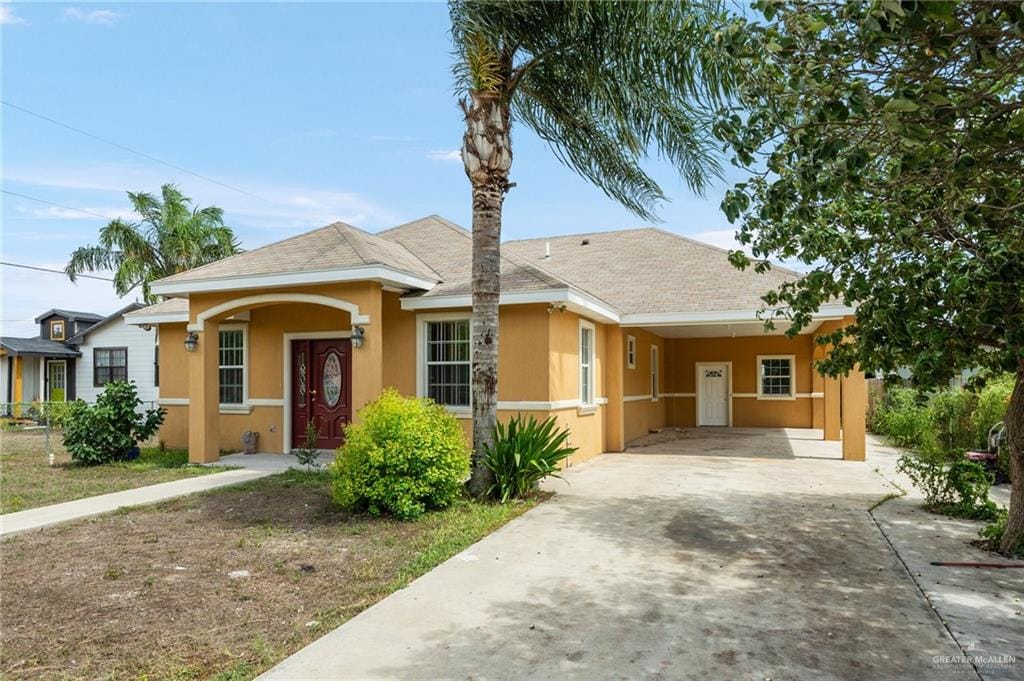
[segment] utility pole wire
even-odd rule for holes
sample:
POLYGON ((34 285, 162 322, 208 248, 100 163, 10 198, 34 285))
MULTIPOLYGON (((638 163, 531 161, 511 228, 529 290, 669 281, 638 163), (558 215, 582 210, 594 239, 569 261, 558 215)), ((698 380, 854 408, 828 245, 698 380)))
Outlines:
MULTIPOLYGON (((5 266, 58 274, 66 276, 66 272, 60 270, 5 261, 0 261, 0 265, 5 266)), ((113 282, 115 279, 92 275, 78 274, 77 277, 93 279, 102 281, 113 282)))
POLYGON ((157 163, 164 165, 222 187, 265 202, 272 203, 264 198, 247 191, 222 182, 151 155, 94 134, 25 108, 0 99, 0 104, 7 106, 42 120, 120 149, 157 163))
POLYGON ((13 196, 69 210, 101 218, 105 220, 110 220, 111 218, 92 211, 73 207, 53 202, 35 197, 14 192, 4 189, 0 189, 0 192, 13 196))

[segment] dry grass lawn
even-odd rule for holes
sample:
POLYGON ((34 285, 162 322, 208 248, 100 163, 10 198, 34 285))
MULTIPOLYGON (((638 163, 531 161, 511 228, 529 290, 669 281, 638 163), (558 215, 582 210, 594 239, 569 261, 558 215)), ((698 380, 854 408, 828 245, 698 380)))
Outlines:
POLYGON ((50 467, 45 447, 45 434, 41 431, 0 431, 0 513, 8 513, 51 504, 195 476, 221 472, 226 469, 187 465, 187 452, 183 450, 169 450, 161 451, 156 448, 143 448, 140 458, 134 461, 95 466, 74 465, 62 444, 62 436, 58 433, 50 434, 50 444, 55 455, 55 466, 50 467))
POLYGON ((2 554, 0 638, 0 677, 7 679, 50 678, 249 679, 533 506, 533 502, 503 506, 465 502, 410 523, 345 513, 331 502, 326 474, 292 471, 252 482, 14 537, 0 544, 2 554), (249 576, 230 578, 234 571, 247 571, 249 576))

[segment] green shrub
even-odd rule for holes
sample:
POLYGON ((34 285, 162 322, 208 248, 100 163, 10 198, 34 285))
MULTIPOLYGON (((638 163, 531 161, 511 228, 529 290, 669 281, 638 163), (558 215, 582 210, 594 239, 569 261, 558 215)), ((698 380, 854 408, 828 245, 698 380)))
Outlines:
POLYGON ((908 448, 921 448, 927 443, 931 424, 929 412, 919 392, 913 389, 893 386, 887 389, 876 417, 878 432, 888 437, 896 446, 908 448))
POLYGON ((469 446, 459 422, 442 407, 428 400, 405 398, 393 389, 389 389, 359 412, 359 423, 348 425, 345 444, 341 447, 331 468, 333 498, 346 509, 359 511, 365 510, 375 515, 390 513, 402 519, 415 519, 426 510, 444 508, 457 499, 469 474, 469 446))
POLYGON ((925 508, 930 511, 955 517, 982 520, 995 520, 998 513, 998 507, 988 498, 991 480, 988 472, 979 464, 963 458, 949 459, 945 457, 930 455, 904 454, 897 463, 897 470, 907 475, 925 497, 925 508))
POLYGON ((31 404, 29 411, 30 416, 42 424, 47 424, 53 429, 61 429, 64 425, 71 408, 72 402, 57 401, 51 402, 42 402, 36 401, 31 404))
POLYGON ((138 398, 134 384, 127 382, 109 383, 92 406, 80 400, 70 403, 64 424, 64 444, 73 460, 88 464, 98 464, 126 458, 138 442, 147 440, 154 435, 163 421, 165 415, 163 409, 151 409, 139 414, 136 409, 143 403, 138 398))
POLYGON ((555 416, 539 422, 531 415, 527 421, 519 415, 510 420, 507 426, 499 422, 496 427, 494 448, 487 447, 484 454, 483 463, 495 475, 495 482, 489 493, 504 502, 514 498, 524 498, 536 489, 541 479, 548 476, 558 477, 559 464, 578 449, 565 446, 569 436, 568 428, 557 432, 555 416))
POLYGON ((925 446, 934 447, 939 451, 948 454, 961 454, 974 447, 975 437, 972 419, 977 401, 977 394, 961 388, 946 388, 933 395, 928 405, 930 424, 930 428, 924 439, 925 446))
POLYGON ((320 437, 316 423, 311 419, 306 423, 304 438, 302 445, 293 451, 298 460, 299 464, 309 469, 311 469, 319 467, 319 450, 317 446, 317 441, 320 437))
MULTIPOLYGON (((979 535, 985 539, 992 550, 997 550, 1000 545, 1002 537, 1005 532, 1008 520, 1008 512, 1004 509, 999 509, 994 520, 979 531, 979 535)), ((1010 556, 1024 556, 1024 539, 1019 544, 1010 551, 1010 556)))

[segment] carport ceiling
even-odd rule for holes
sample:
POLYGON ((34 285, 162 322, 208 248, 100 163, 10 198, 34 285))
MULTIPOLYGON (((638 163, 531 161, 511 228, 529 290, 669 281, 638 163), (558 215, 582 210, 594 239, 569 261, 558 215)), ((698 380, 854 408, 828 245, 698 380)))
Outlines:
MULTIPOLYGON (((663 338, 717 338, 746 337, 766 335, 782 335, 790 326, 789 322, 777 321, 773 330, 766 333, 762 322, 724 324, 702 324, 659 326, 646 326, 642 328, 663 338)), ((800 331, 801 335, 812 333, 817 329, 821 322, 815 321, 800 331)))

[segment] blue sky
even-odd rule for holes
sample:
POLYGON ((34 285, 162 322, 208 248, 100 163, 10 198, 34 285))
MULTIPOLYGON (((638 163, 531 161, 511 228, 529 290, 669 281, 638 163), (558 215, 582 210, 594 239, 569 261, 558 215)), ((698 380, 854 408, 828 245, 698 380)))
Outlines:
MULTIPOLYGON (((339 220, 373 231, 436 212, 468 227, 471 194, 458 157, 462 126, 451 76, 447 8, 445 4, 2 4, 2 99, 252 194, 254 198, 48 123, 8 106, 2 106, 3 189, 108 217, 130 217, 125 190, 157 191, 163 182, 175 182, 199 205, 219 205, 247 249, 339 220)), ((505 202, 505 239, 636 227, 645 224, 564 167, 530 130, 514 128, 514 188, 505 202)), ((2 194, 2 256, 7 261, 60 269, 74 247, 94 241, 103 218, 2 194)), ((108 313, 122 305, 107 282, 82 280, 76 287, 59 275, 1 267, 3 335, 32 335, 32 317, 53 306, 108 313)), ((733 231, 718 208, 725 185, 714 188, 705 199, 692 195, 670 169, 655 162, 650 167, 672 200, 659 211, 665 228, 721 245, 730 245, 733 231)))

